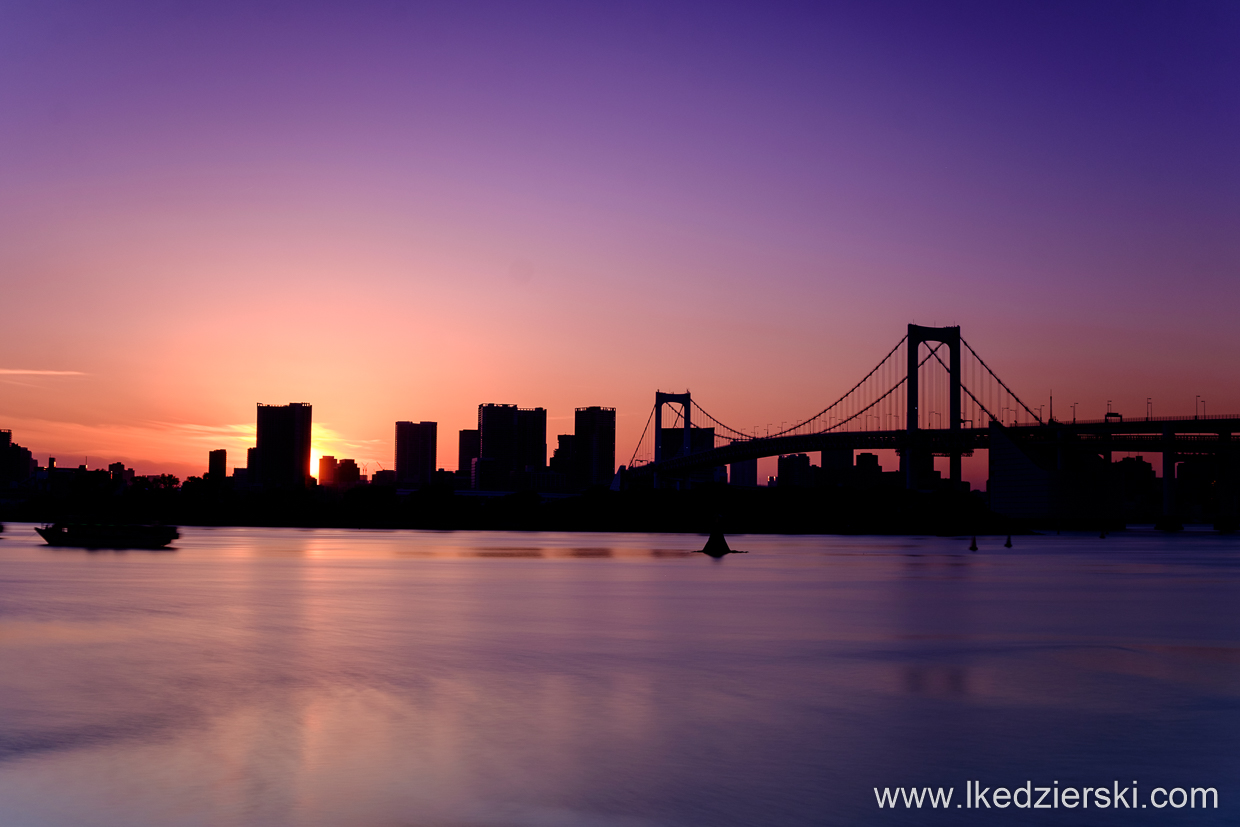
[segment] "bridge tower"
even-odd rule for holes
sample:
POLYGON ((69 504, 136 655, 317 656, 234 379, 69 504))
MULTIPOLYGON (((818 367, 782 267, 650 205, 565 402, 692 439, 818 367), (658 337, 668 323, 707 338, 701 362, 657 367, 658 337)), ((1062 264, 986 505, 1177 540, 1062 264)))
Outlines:
POLYGON ((906 445, 901 457, 901 470, 904 474, 907 488, 917 488, 917 463, 914 458, 919 452, 918 368, 920 361, 920 345, 924 343, 941 343, 948 346, 950 353, 948 364, 950 401, 949 422, 951 452, 950 457, 950 480, 957 487, 962 479, 960 441, 960 433, 962 412, 961 397, 961 342, 959 326, 941 327, 928 327, 910 324, 908 328, 907 350, 906 413, 906 445))
MULTIPOLYGON (((658 463, 663 459, 662 432, 662 423, 663 405, 668 403, 677 404, 682 407, 683 429, 683 446, 682 453, 687 456, 691 451, 691 396, 689 390, 682 394, 670 393, 656 391, 654 415, 654 462, 658 463)), ((656 473, 654 480, 655 487, 658 487, 658 478, 656 473)))
POLYGON ((668 393, 656 391, 654 418, 655 432, 654 459, 656 463, 663 459, 662 438, 662 419, 663 405, 668 403, 677 404, 682 407, 683 421, 683 455, 689 455, 691 448, 691 397, 688 391, 682 394, 668 393))

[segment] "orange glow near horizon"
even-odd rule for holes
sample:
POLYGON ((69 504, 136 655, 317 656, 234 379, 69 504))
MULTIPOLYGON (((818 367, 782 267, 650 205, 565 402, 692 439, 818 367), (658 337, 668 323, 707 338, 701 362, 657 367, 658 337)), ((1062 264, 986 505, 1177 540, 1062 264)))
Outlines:
MULTIPOLYGON (((226 448, 230 468, 245 464, 258 402, 313 404, 315 452, 392 468, 396 420, 438 422, 438 468, 457 467, 457 430, 474 427, 481 402, 547 408, 549 454, 580 406, 617 408, 616 464, 628 464, 658 390, 686 390, 716 418, 746 433, 812 417, 860 380, 913 324, 956 325, 998 375, 1029 403, 1095 419, 1107 411, 1191 415, 1200 396, 1211 413, 1240 412, 1237 246, 1237 131, 1229 48, 1199 49, 1191 37, 1117 40, 1108 61, 1072 40, 1089 26, 1003 26, 958 43, 968 26, 895 26, 881 13, 863 26, 866 5, 772 34, 727 13, 709 15, 728 37, 683 37, 700 25, 587 25, 590 15, 500 14, 485 26, 466 12, 338 8, 329 31, 318 11, 249 12, 214 3, 183 15, 124 14, 82 3, 70 34, 55 7, 27 3, 9 15, 0 56, 0 296, 0 425, 37 456, 123 462, 143 473, 203 474, 210 449, 226 448), (414 32, 441 47, 409 49, 414 32)), ((1180 22, 1212 32, 1193 12, 1180 22)))

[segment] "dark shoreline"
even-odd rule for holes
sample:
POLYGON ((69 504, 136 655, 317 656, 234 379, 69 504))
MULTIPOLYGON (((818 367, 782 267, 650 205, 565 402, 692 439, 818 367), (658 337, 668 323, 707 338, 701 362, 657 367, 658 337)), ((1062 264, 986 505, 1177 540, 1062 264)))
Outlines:
MULTIPOLYGON (((211 527, 225 526, 455 530, 584 531, 708 534, 716 529, 728 534, 938 535, 943 536, 1027 534, 1040 527, 992 513, 979 493, 926 492, 891 490, 740 488, 710 484, 686 491, 654 490, 616 492, 600 489, 569 497, 546 498, 529 491, 480 497, 437 488, 399 494, 395 488, 368 486, 344 492, 320 489, 296 491, 248 492, 174 489, 121 494, 42 495, 0 502, 0 520, 28 522, 67 520, 107 523, 151 523, 211 527)), ((1098 519, 1054 526, 1049 529, 1124 530, 1124 520, 1098 519)))

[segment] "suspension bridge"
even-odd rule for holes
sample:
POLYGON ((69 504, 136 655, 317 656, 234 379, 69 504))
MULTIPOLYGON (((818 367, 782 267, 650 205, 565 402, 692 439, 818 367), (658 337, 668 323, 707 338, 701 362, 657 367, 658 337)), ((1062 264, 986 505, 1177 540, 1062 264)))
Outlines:
POLYGON ((1111 412, 1101 421, 1057 421, 1051 411, 1025 403, 962 336, 959 327, 929 327, 910 324, 905 336, 855 385, 814 415, 774 433, 749 432, 726 424, 704 409, 689 393, 656 392, 654 405, 626 471, 632 484, 677 485, 704 471, 755 459, 796 453, 888 449, 898 452, 902 479, 907 489, 923 489, 934 482, 933 457, 947 457, 951 485, 961 486, 961 458, 979 449, 996 449, 990 456, 993 485, 996 455, 1007 458, 999 476, 1061 473, 1084 454, 1109 462, 1112 452, 1162 453, 1164 485, 1169 493, 1176 462, 1186 456, 1214 456, 1221 462, 1220 480, 1231 481, 1237 444, 1230 436, 1240 430, 1239 416, 1152 417, 1132 419, 1111 412), (664 408, 670 406, 673 418, 665 427, 664 408))

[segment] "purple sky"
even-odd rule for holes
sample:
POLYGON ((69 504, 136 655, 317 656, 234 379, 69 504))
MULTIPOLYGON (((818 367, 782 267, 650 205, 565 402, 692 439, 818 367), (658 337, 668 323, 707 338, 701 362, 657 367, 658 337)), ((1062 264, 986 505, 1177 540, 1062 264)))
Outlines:
POLYGON ((439 420, 441 466, 455 466, 455 429, 470 426, 479 401, 547 406, 553 433, 571 430, 572 407, 599 404, 620 409, 619 461, 630 454, 657 389, 690 389, 709 411, 741 427, 807 417, 841 394, 898 340, 908 322, 956 325, 1002 377, 1030 402, 1079 401, 1084 415, 1100 416, 1110 398, 1118 409, 1190 414, 1196 393, 1216 412, 1240 411, 1240 4, 1227 3, 693 4, 151 4, 34 2, 0 4, 0 370, 78 371, 81 375, 0 374, 0 424, 39 454, 82 455, 200 473, 209 447, 243 450, 258 402, 312 401, 321 451, 391 465, 393 420, 439 420))

